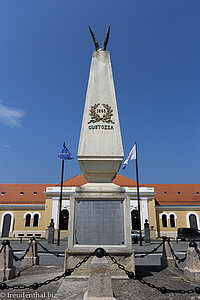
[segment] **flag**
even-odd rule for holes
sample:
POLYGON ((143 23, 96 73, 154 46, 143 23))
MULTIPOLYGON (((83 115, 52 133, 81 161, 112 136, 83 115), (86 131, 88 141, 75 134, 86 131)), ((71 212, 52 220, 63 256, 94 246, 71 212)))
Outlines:
POLYGON ((73 158, 71 154, 65 145, 64 143, 61 151, 58 156, 60 158, 63 160, 69 159, 68 160, 74 159, 73 158))
POLYGON ((136 143, 132 148, 127 158, 123 164, 122 168, 125 169, 128 164, 130 160, 136 159, 136 143))

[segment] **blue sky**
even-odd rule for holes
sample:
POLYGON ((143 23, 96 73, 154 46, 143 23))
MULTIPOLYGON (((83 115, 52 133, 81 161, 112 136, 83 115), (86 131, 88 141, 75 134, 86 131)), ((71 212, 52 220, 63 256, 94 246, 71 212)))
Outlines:
MULTIPOLYGON (((0 163, 0 183, 56 183, 60 181, 61 161, 56 157, 64 140, 74 156, 74 160, 65 162, 65 179, 81 173, 77 159, 77 151, 91 59, 94 47, 87 25, 92 27, 101 45, 107 28, 111 24, 110 39, 107 48, 111 53, 112 63, 124 151, 126 158, 135 140, 138 144, 139 160, 139 175, 141 183, 199 183, 199 168, 200 138, 199 133, 200 97, 200 40, 199 36, 200 24, 200 0, 144 0, 140 1, 130 0, 123 1, 113 0, 90 1, 44 0, 0 1, 0 163)), ((132 160, 127 168, 119 173, 135 180, 135 167, 132 160)))

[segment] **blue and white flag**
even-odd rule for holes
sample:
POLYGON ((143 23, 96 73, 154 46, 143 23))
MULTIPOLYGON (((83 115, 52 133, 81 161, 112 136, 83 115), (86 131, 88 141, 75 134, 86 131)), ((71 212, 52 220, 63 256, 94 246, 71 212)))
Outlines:
POLYGON ((130 160, 136 159, 136 143, 132 148, 127 158, 123 164, 122 168, 125 169, 128 164, 130 160))
POLYGON ((65 145, 64 143, 61 151, 58 156, 60 158, 63 160, 69 159, 68 160, 74 159, 73 158, 71 154, 65 145))

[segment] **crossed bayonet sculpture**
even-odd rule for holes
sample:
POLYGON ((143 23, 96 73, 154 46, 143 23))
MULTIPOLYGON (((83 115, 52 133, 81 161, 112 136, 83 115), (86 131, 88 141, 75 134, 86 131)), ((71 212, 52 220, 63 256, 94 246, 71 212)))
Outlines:
POLYGON ((110 24, 109 26, 105 36, 102 48, 100 48, 96 37, 92 30, 90 26, 89 25, 89 29, 93 39, 96 51, 106 51, 106 47, 108 42, 110 30, 110 24))

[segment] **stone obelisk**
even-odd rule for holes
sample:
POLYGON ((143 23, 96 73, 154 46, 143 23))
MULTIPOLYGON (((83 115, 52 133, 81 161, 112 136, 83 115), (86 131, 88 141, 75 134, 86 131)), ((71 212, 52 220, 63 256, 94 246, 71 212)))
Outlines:
MULTIPOLYGON (((68 242, 68 248, 66 251, 66 259, 65 268, 71 268, 87 254, 99 247, 103 247, 108 252, 118 257, 119 261, 123 264, 130 270, 134 271, 134 263, 130 232, 131 227, 130 222, 130 211, 129 196, 125 193, 125 189, 112 183, 118 172, 124 157, 121 135, 118 113, 115 91, 109 50, 106 52, 106 45, 108 40, 109 30, 107 32, 103 45, 103 49, 99 49, 97 40, 90 28, 94 40, 96 49, 93 53, 91 65, 81 131, 78 152, 78 159, 81 170, 88 183, 76 189, 75 193, 71 198, 70 205, 70 224, 68 242)), ((77 270, 75 275, 80 276, 89 276, 89 261, 87 265, 77 270)), ((111 276, 126 276, 123 272, 113 265, 111 265, 111 276)))

